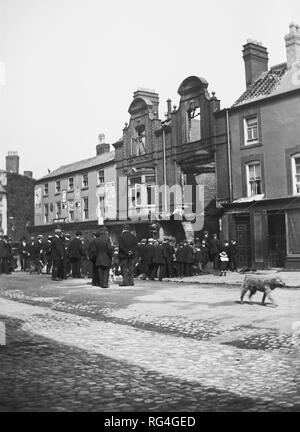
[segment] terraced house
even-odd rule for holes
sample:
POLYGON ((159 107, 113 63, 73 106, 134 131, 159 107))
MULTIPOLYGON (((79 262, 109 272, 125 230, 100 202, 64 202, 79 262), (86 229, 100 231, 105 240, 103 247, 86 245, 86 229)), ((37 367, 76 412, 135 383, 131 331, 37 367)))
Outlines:
POLYGON ((243 55, 245 63, 246 90, 230 109, 218 111, 215 115, 217 122, 216 162, 217 166, 217 194, 219 206, 224 208, 224 215, 222 219, 223 238, 237 238, 239 246, 239 254, 240 266, 300 268, 300 27, 291 23, 289 34, 285 37, 286 47, 286 62, 269 68, 267 49, 257 42, 251 40, 244 46, 243 55))
POLYGON ((79 229, 83 232, 85 236, 90 237, 93 230, 97 229, 98 225, 102 225, 106 218, 115 218, 114 204, 109 205, 108 201, 115 202, 115 153, 110 151, 110 145, 103 142, 105 137, 99 134, 99 143, 96 147, 96 156, 87 159, 62 166, 36 181, 35 190, 35 226, 30 230, 33 234, 37 233, 41 234, 52 234, 54 229, 58 226, 73 235, 79 229))

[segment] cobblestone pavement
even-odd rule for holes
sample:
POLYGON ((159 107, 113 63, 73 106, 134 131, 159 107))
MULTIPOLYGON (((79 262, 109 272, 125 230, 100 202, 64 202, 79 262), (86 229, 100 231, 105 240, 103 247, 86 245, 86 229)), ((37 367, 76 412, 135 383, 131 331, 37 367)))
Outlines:
POLYGON ((299 321, 300 291, 280 290, 275 292, 280 308, 243 305, 237 304, 238 288, 181 286, 169 284, 139 282, 135 288, 126 290, 113 286, 108 290, 101 290, 87 285, 87 281, 67 281, 61 284, 53 284, 44 276, 31 277, 19 274, 0 279, 0 320, 6 323, 7 337, 6 346, 0 346, 0 411, 270 411, 300 411, 300 361, 299 338, 292 328, 294 322, 299 321))

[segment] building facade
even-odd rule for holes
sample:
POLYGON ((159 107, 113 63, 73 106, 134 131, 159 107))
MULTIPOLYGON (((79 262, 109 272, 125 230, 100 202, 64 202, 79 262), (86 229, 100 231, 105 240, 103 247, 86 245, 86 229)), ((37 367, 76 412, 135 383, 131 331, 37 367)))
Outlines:
POLYGON ((88 159, 63 166, 36 181, 35 188, 35 227, 30 229, 31 234, 52 234, 55 228, 60 227, 73 236, 77 230, 82 230, 86 237, 92 238, 92 232, 108 218, 114 220, 116 216, 115 203, 115 188, 116 176, 114 152, 110 152, 110 145, 102 142, 104 136, 99 136, 101 141, 96 148, 96 156, 88 159))
POLYGON ((216 208, 216 191, 214 150, 215 121, 213 113, 219 108, 219 101, 208 93, 208 82, 202 78, 191 76, 184 81, 179 88, 180 104, 178 108, 172 105, 171 100, 167 100, 167 111, 165 121, 158 118, 159 104, 159 95, 154 91, 142 89, 135 92, 129 110, 130 118, 123 131, 123 138, 115 143, 117 180, 117 222, 107 221, 112 230, 118 230, 121 221, 129 223, 139 239, 151 237, 162 238, 168 235, 178 240, 193 239, 207 229, 214 233, 219 231, 219 212, 216 208))
POLYGON ((6 158, 6 170, 0 170, 0 231, 12 238, 12 241, 19 241, 23 238, 28 236, 28 228, 34 224, 34 180, 30 171, 25 171, 23 175, 19 174, 19 157, 17 152, 10 152, 6 158))
POLYGON ((230 109, 220 111, 215 114, 217 125, 216 155, 217 187, 217 195, 219 206, 225 210, 222 220, 222 238, 233 238, 238 240, 240 266, 261 268, 268 267, 300 268, 300 87, 300 28, 292 23, 289 34, 285 37, 287 59, 285 63, 269 68, 267 49, 257 42, 249 41, 244 47, 243 55, 245 63, 246 91, 230 109))

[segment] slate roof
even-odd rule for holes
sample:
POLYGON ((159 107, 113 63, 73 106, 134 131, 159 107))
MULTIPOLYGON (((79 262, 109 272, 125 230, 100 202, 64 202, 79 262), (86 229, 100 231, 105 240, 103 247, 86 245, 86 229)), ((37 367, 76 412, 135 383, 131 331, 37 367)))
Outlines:
POLYGON ((64 165, 53 171, 47 175, 39 179, 38 181, 43 180, 50 179, 54 177, 61 177, 70 173, 74 173, 78 171, 83 171, 101 165, 114 161, 115 157, 115 152, 107 152, 88 159, 83 160, 66 165, 64 165))
POLYGON ((287 65, 288 64, 284 63, 273 67, 268 71, 262 73, 254 83, 249 86, 249 87, 242 95, 234 104, 233 107, 237 106, 260 99, 264 98, 277 93, 283 78, 287 73, 287 65))

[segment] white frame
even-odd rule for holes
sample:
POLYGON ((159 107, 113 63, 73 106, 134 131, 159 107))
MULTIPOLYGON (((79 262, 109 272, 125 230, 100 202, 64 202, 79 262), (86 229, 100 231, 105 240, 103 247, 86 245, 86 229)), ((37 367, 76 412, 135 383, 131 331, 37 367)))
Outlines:
MULTIPOLYGON (((291 169, 292 175, 293 195, 296 196, 300 196, 300 181, 299 184, 299 193, 297 193, 297 185, 296 178, 295 178, 297 174, 296 173, 296 159, 299 158, 300 160, 300 153, 296 154, 291 156, 292 171, 291 169)), ((300 177, 300 174, 299 175, 300 177)))
POLYGON ((259 143, 259 119, 257 114, 246 118, 244 118, 244 142, 245 146, 253 145, 259 143), (255 118, 257 122, 256 124, 257 132, 257 138, 254 138, 249 140, 248 133, 249 129, 254 129, 254 126, 249 127, 247 122, 255 118))
MULTIPOLYGON (((262 165, 260 161, 252 161, 247 163, 246 164, 246 173, 247 191, 247 197, 250 198, 251 198, 264 195, 262 186, 262 165), (260 167, 260 178, 261 194, 256 194, 252 195, 251 191, 250 178, 250 168, 249 170, 250 165, 259 165, 260 167)), ((256 177, 255 178, 256 180, 256 177)))

